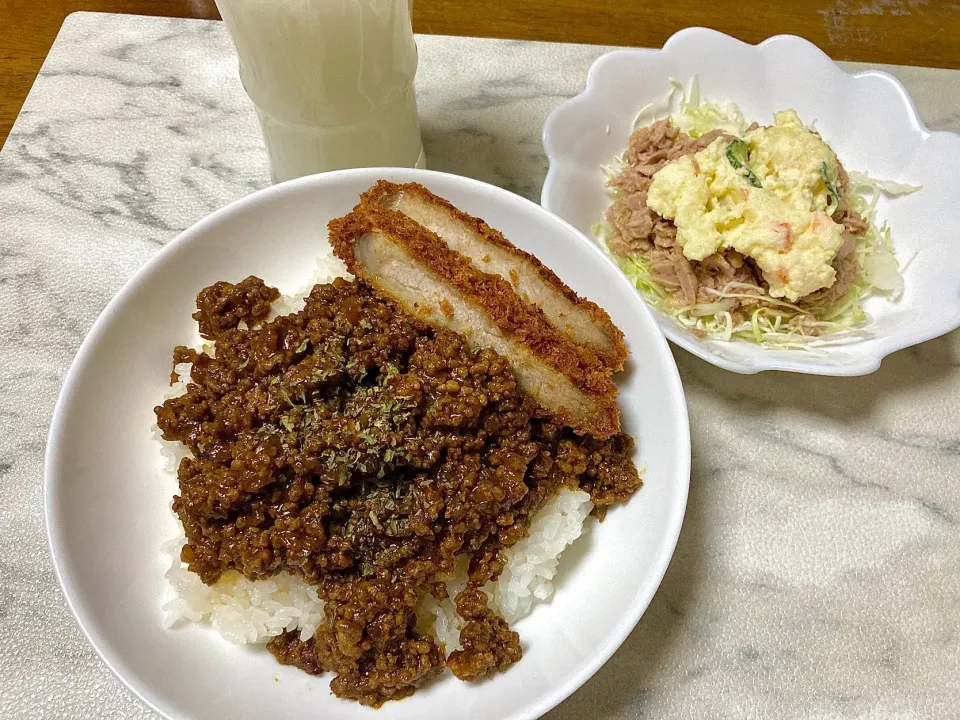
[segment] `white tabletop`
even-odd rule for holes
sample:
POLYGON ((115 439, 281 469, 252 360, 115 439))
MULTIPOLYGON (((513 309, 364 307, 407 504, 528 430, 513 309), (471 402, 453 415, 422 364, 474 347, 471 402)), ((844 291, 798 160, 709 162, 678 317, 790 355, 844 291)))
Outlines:
MULTIPOLYGON (((890 356, 872 376, 846 379, 774 374, 736 377, 675 349, 688 397, 693 437, 693 472, 686 520, 675 557, 653 604, 625 644, 591 681, 547 717, 555 720, 582 718, 855 718, 862 719, 960 718, 960 332, 890 356)), ((42 518, 42 457, 48 424, 62 379, 88 327, 122 283, 162 245, 210 211, 269 183, 267 164, 253 110, 239 85, 232 48, 220 23, 84 13, 69 17, 0 155, 0 555, 0 718, 156 718, 117 681, 89 647, 68 611, 52 572, 42 518)), ((485 180, 536 200, 547 168, 539 140, 542 123, 554 106, 582 89, 590 63, 608 48, 426 36, 418 38, 421 62, 417 83, 428 166, 485 180)), ((885 67, 905 83, 929 127, 960 131, 960 71, 885 67)))

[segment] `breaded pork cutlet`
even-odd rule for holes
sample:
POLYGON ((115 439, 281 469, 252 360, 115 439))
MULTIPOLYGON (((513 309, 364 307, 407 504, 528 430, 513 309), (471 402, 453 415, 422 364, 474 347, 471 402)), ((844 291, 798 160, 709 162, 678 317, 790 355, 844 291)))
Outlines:
POLYGON ((436 235, 402 213, 362 203, 351 214, 329 223, 330 241, 336 255, 345 262, 349 271, 419 320, 462 334, 481 347, 489 347, 508 359, 522 388, 540 404, 545 413, 579 432, 605 438, 619 432, 619 411, 616 403, 617 391, 609 370, 593 353, 585 353, 549 324, 541 312, 517 295, 509 283, 497 275, 480 272, 436 235))
POLYGON ((614 325, 605 311, 594 303, 579 296, 534 256, 515 247, 503 234, 487 225, 483 220, 470 216, 417 183, 396 184, 381 180, 362 196, 362 201, 376 204, 401 212, 436 234, 454 250, 466 257, 481 271, 498 275, 509 281, 519 295, 540 308, 551 325, 575 343, 589 348, 614 370, 621 370, 627 355, 622 332, 614 325))

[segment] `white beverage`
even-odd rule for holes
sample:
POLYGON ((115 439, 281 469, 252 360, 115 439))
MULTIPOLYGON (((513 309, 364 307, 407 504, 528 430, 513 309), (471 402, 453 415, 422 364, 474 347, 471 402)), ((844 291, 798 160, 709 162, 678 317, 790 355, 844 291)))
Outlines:
POLYGON ((413 83, 417 65, 417 51, 411 28, 411 0, 215 0, 237 48, 242 84, 256 107, 270 158, 274 182, 333 169, 379 166, 423 167, 424 159, 413 83))

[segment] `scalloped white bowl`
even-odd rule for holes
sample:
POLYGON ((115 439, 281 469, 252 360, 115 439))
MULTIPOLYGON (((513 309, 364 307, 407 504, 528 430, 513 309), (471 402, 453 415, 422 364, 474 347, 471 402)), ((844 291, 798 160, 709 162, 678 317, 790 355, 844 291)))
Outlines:
POLYGON ((960 328, 960 168, 960 134, 927 130, 903 86, 892 76, 875 70, 848 75, 815 45, 795 36, 775 36, 754 47, 708 28, 690 28, 674 34, 660 50, 630 49, 613 51, 599 58, 591 68, 585 91, 557 107, 546 120, 542 140, 550 164, 540 203, 593 240, 591 229, 611 203, 600 166, 625 150, 638 110, 666 95, 671 77, 686 84, 697 75, 703 97, 737 102, 747 119, 769 123, 775 111, 792 106, 806 123, 811 121, 849 169, 924 187, 920 192, 897 198, 880 198, 877 218, 889 222, 901 267, 906 263, 905 292, 898 302, 872 297, 863 305, 872 319, 865 328, 871 337, 813 352, 766 349, 743 341, 700 340, 665 314, 653 313, 669 340, 720 368, 741 373, 777 370, 826 375, 864 375, 876 370, 885 355, 960 328))

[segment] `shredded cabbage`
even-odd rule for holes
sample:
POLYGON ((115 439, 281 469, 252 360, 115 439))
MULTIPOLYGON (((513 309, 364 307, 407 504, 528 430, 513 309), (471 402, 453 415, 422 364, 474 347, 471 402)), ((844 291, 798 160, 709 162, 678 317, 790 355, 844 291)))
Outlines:
POLYGON ((886 193, 893 196, 908 194, 915 192, 923 188, 918 185, 914 185, 904 184, 888 180, 883 180, 874 178, 865 173, 850 171, 848 173, 851 187, 861 187, 874 191, 881 190, 886 193))
POLYGON ((679 81, 671 79, 672 88, 668 97, 670 102, 679 95, 675 110, 670 113, 671 122, 682 131, 695 138, 713 130, 719 129, 739 137, 745 133, 748 125, 739 107, 731 101, 721 103, 701 102, 698 77, 694 77, 690 84, 689 90, 685 90, 679 81))
MULTIPOLYGON (((868 222, 868 228, 856 241, 854 253, 862 268, 861 275, 845 294, 830 304, 802 307, 769 296, 760 286, 731 283, 721 291, 709 291, 716 297, 710 302, 681 307, 671 293, 654 279, 645 260, 640 257, 622 257, 611 252, 608 243, 615 229, 605 222, 594 225, 593 231, 603 249, 613 258, 650 305, 673 318, 682 327, 701 337, 718 340, 744 340, 769 348, 810 350, 870 337, 869 333, 858 329, 870 319, 861 304, 868 297, 880 294, 896 301, 904 290, 904 283, 887 224, 877 225, 876 206, 881 192, 894 196, 914 192, 921 187, 884 180, 877 180, 863 173, 849 172, 850 181, 846 195, 847 202, 868 222), (746 317, 749 306, 741 306, 740 313, 746 319, 735 323, 731 310, 739 300, 758 298, 756 308, 746 317)), ((717 103, 702 101, 698 81, 695 76, 687 90, 676 80, 671 80, 672 90, 661 100, 650 104, 638 113, 633 127, 646 126, 665 116, 678 128, 695 138, 717 128, 736 136, 744 136, 748 125, 739 107, 732 102, 717 103)), ((608 178, 616 176, 625 166, 623 156, 602 167, 608 178)), ((611 189, 613 196, 618 197, 619 190, 611 189)))

